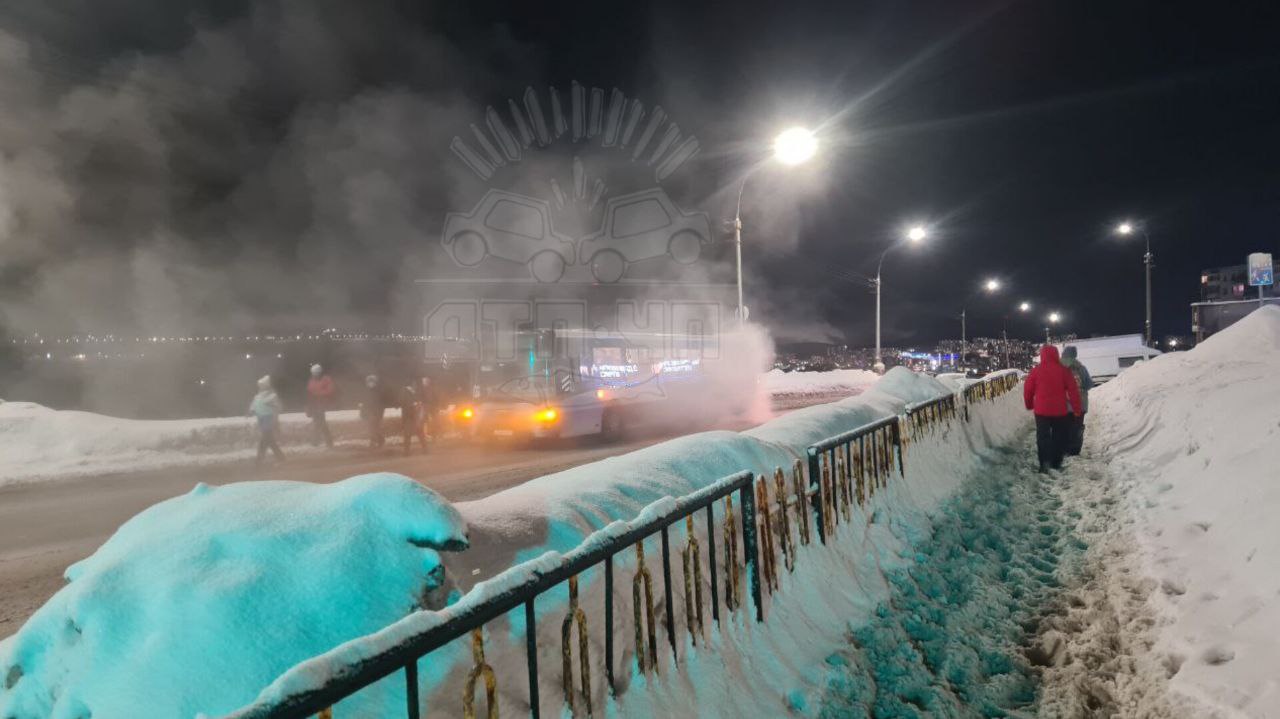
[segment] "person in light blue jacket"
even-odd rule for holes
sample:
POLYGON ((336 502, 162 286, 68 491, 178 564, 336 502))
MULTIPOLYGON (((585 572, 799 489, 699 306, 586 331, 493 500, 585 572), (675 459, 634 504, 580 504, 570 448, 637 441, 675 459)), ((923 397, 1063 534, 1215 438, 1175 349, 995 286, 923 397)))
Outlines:
POLYGON ((258 391, 251 402, 249 414, 256 418, 259 432, 259 441, 256 461, 260 464, 269 448, 277 459, 283 461, 285 457, 277 442, 278 418, 282 410, 282 403, 272 386, 269 374, 259 379, 257 383, 258 391))

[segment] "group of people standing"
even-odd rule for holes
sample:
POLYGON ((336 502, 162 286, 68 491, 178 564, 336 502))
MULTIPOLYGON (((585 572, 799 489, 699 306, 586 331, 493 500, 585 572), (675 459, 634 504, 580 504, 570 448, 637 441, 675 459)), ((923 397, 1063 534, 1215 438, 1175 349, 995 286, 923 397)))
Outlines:
MULTIPOLYGON (((379 448, 385 445, 383 425, 386 410, 393 407, 400 410, 404 454, 410 453, 412 440, 416 438, 423 451, 427 451, 427 438, 440 407, 439 400, 430 379, 424 376, 398 387, 390 383, 384 383, 378 375, 370 374, 365 379, 365 394, 359 405, 360 417, 365 424, 371 448, 379 448)), ((327 413, 338 408, 338 385, 319 363, 310 367, 310 377, 307 384, 306 414, 311 419, 314 444, 324 443, 329 449, 335 445, 327 420, 327 413)), ((256 393, 250 405, 249 414, 256 419, 259 436, 257 462, 262 462, 269 449, 279 461, 285 458, 278 442, 279 419, 283 406, 268 374, 258 380, 256 393)))
POLYGON ((1040 362, 1028 375, 1024 384, 1024 397, 1026 408, 1035 414, 1037 451, 1040 472, 1044 473, 1051 469, 1062 469, 1065 456, 1075 456, 1081 453, 1083 442, 1085 417, 1088 411, 1088 393, 1094 384, 1086 367, 1078 360, 1076 346, 1066 346, 1060 359, 1057 347, 1046 344, 1040 351, 1040 362))

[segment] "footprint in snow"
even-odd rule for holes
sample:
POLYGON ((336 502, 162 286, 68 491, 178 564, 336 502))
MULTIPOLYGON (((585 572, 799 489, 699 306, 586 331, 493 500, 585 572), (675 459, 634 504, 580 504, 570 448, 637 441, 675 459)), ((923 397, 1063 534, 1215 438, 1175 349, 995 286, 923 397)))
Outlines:
POLYGON ((1225 664, 1231 661, 1235 658, 1235 654, 1233 650, 1229 648, 1220 646, 1214 646, 1205 650, 1201 657, 1205 663, 1214 666, 1225 664))

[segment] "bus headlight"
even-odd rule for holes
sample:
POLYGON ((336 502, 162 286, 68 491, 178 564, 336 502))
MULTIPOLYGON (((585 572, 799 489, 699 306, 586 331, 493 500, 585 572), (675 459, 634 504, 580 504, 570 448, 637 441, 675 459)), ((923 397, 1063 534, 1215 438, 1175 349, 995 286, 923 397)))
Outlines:
POLYGON ((550 423, 555 422, 558 418, 558 412, 553 408, 545 408, 535 413, 535 420, 544 423, 550 423))
POLYGON ((474 412, 473 408, 469 407, 465 407, 459 411, 459 417, 465 420, 471 420, 474 416, 474 412))

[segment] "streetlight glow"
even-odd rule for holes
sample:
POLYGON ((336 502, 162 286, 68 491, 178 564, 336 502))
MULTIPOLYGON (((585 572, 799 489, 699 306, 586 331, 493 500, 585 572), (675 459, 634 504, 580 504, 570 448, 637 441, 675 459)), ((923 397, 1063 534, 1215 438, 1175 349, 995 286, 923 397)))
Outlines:
POLYGON ((1025 302, 1020 303, 1019 308, 1020 312, 1028 312, 1031 308, 1031 303, 1023 301, 1025 302))
POLYGON ((923 226, 917 225, 909 229, 906 236, 909 241, 915 242, 919 242, 923 240, 927 237, 927 231, 923 226))
POLYGON ((987 292, 994 292, 999 290, 1001 286, 1000 280, 993 278, 986 280, 984 286, 987 292))
POLYGON ((1117 226, 1116 231, 1118 234, 1126 236, 1132 234, 1134 228, 1132 224, 1128 222, 1122 222, 1117 226))
POLYGON ((1061 320, 1061 316, 1059 312, 1055 311, 1050 313, 1048 317, 1048 321, 1053 324, 1057 323, 1061 320))
POLYGON ((784 131, 774 140, 773 147, 775 158, 780 162, 786 165, 799 165, 810 159, 816 154, 817 146, 817 139, 812 131, 801 127, 794 127, 784 131))

